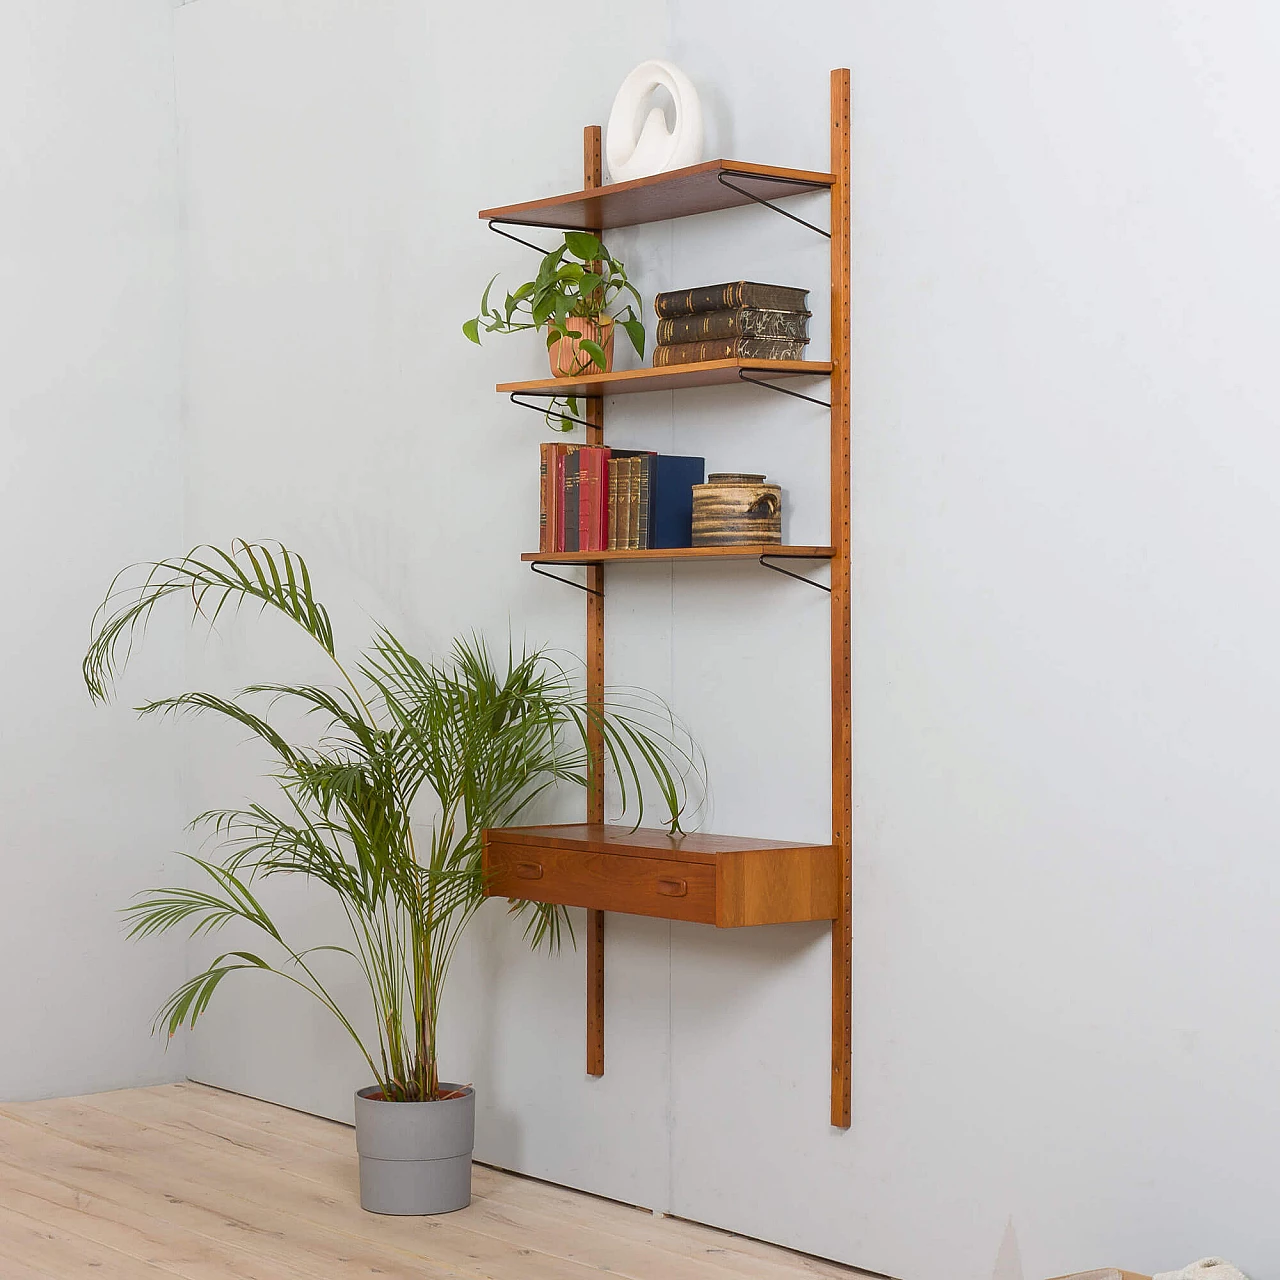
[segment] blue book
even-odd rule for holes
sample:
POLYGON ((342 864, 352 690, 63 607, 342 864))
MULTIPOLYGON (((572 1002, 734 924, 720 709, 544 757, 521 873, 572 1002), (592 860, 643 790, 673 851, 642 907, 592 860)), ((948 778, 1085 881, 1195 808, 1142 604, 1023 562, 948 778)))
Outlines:
POLYGON ((703 482, 705 474, 705 458, 658 454, 650 457, 648 546, 652 548, 679 548, 692 546, 692 487, 703 482))

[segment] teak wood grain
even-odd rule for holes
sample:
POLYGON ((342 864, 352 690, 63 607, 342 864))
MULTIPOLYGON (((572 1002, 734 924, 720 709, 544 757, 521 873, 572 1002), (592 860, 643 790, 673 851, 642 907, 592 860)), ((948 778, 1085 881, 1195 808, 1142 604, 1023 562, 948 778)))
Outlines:
POLYGON ((626 824, 584 823, 497 828, 486 831, 484 836, 506 844, 543 847, 627 856, 656 856, 677 861, 711 863, 722 853, 758 852, 827 847, 786 841, 695 832, 672 835, 662 828, 632 828, 626 824))
POLYGON ((774 201, 831 187, 832 174, 719 159, 601 188, 600 181, 585 175, 584 190, 480 211, 479 217, 533 226, 596 231, 670 219, 742 206, 753 201, 721 183, 718 175, 723 172, 736 183, 761 198, 774 201))
POLYGON ((851 604, 851 232, 850 72, 846 69, 834 69, 830 77, 830 155, 834 181, 831 191, 830 283, 831 287, 831 358, 830 537, 832 545, 830 618, 832 771, 832 841, 839 859, 841 887, 839 912, 832 929, 832 1023, 831 1124, 844 1129, 851 1125, 852 1014, 852 697, 851 604))
MULTIPOLYGON (((605 576, 603 563, 597 561, 587 566, 586 629, 587 653, 586 701, 591 715, 587 729, 588 780, 587 821, 604 823, 604 751, 600 720, 604 707, 604 681, 605 576)), ((597 1078, 604 1074, 605 922, 603 908, 588 911, 586 958, 586 1053, 588 1074, 597 1078)), ((589 125, 583 130, 584 190, 598 190, 602 182, 602 141, 600 125, 589 125)), ((586 401, 586 444, 594 446, 604 445, 604 406, 601 398, 586 401)), ((590 221, 583 228, 600 233, 604 227, 602 222, 590 221)))
POLYGON ((674 837, 661 830, 592 823, 488 830, 484 834, 485 891, 490 895, 711 924, 724 928, 833 919, 839 913, 839 871, 832 847, 696 833, 674 837))
POLYGON ((740 384, 740 370, 763 378, 824 377, 831 373, 832 364, 822 361, 716 360, 687 365, 637 369, 501 383, 495 388, 498 393, 555 396, 574 395, 588 397, 740 384))
POLYGON ((567 565, 630 561, 697 560, 706 559, 756 559, 762 555, 780 558, 813 559, 829 559, 835 554, 833 548, 818 546, 798 546, 761 543, 737 546, 640 549, 605 551, 549 552, 523 553, 520 558, 523 562, 567 565))
POLYGON ((716 869, 714 865, 550 848, 511 846, 497 842, 486 846, 484 862, 489 895, 629 914, 714 924, 716 913, 716 869))

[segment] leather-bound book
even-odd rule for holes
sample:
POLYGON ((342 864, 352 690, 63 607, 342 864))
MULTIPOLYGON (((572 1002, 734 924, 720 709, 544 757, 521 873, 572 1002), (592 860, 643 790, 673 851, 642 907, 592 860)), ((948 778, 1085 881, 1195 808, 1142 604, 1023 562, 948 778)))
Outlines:
POLYGON ((643 459, 653 456, 650 451, 638 450, 606 449, 612 478, 611 485, 616 479, 616 498, 611 497, 614 508, 611 518, 608 549, 626 550, 635 548, 633 518, 636 514, 632 492, 633 484, 638 495, 638 472, 643 459), (632 475, 637 477, 633 483, 632 475))
POLYGON ((611 451, 608 447, 590 446, 582 450, 586 463, 586 501, 583 505, 581 520, 580 549, 592 551, 603 551, 607 547, 607 472, 611 451))
POLYGON ((808 340, 808 311, 763 310, 754 308, 736 308, 658 320, 656 341, 660 345, 738 337, 748 337, 808 340))
POLYGON ((807 341, 797 339, 744 338, 727 338, 698 342, 682 343, 655 347, 653 353, 653 368, 721 360, 797 360, 802 358, 807 341))
POLYGON ((552 444, 548 442, 540 443, 539 494, 539 532, 538 551, 543 554, 551 550, 550 540, 552 527, 549 522, 551 480, 549 474, 549 468, 552 464, 552 444))
POLYGON ((644 457, 637 456, 631 459, 631 465, 629 471, 628 498, 628 549, 639 549, 642 545, 639 540, 640 527, 639 522, 642 473, 644 469, 644 457))
POLYGON ((659 319, 746 307, 769 310, 804 311, 809 290, 792 287, 742 281, 660 293, 655 296, 655 311, 659 319))
POLYGON ((618 493, 617 500, 617 524, 616 547, 619 551, 628 549, 630 501, 630 474, 632 461, 631 457, 618 454, 615 450, 614 459, 617 464, 618 493))
POLYGON ((608 464, 608 488, 607 521, 608 532, 606 542, 606 549, 611 551, 618 549, 619 519, 618 521, 619 501, 618 473, 623 459, 611 455, 608 464))
POLYGON ((650 497, 654 466, 654 454, 639 458, 639 480, 636 498, 638 510, 637 549, 648 549, 650 545, 650 497))

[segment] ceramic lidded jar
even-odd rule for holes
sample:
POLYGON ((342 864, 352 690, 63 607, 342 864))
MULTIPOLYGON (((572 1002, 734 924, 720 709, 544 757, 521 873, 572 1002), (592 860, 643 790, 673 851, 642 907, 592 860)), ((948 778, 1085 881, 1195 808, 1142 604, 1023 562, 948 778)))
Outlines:
POLYGON ((693 486, 693 546, 726 546, 781 543, 781 517, 782 503, 780 486, 766 483, 764 474, 742 473, 711 473, 706 483, 693 486))

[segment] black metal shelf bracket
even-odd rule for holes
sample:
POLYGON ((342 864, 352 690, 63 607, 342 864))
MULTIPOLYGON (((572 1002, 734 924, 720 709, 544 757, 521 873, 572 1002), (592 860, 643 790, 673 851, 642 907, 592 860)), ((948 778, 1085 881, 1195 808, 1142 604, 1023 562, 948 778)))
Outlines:
POLYGON ((536 562, 530 562, 530 568, 536 574, 560 582, 601 598, 604 596, 604 592, 578 582, 547 571, 542 565, 536 562))
POLYGON ((766 553, 759 556, 759 563, 764 567, 831 594, 831 588, 802 575, 796 573, 777 564, 769 563, 770 558, 766 553))
POLYGON ((772 382, 751 376, 748 370, 740 368, 738 372, 739 380, 782 394, 788 395, 828 409, 831 407, 830 402, 818 399, 776 384, 772 382))
MULTIPOLYGON (((513 404, 533 410, 547 417, 553 417, 586 426, 598 425, 574 416, 565 411, 556 410, 553 406, 556 399, 567 398, 558 394, 547 397, 551 401, 551 405, 541 405, 527 402, 518 398, 518 393, 511 393, 510 398, 513 404)), ((588 399, 593 397, 577 397, 583 399, 588 399)))
MULTIPOLYGON (((726 171, 717 172, 717 179, 720 184, 752 201, 765 207, 807 228, 828 239, 832 238, 830 232, 785 210, 768 200, 751 192, 729 180, 726 171)), ((743 180, 755 179, 775 183, 786 183, 813 192, 828 189, 802 179, 786 178, 775 175, 756 175, 729 170, 733 177, 743 180)))
POLYGON ((499 224, 506 225, 524 226, 527 224, 498 219, 489 219, 487 225, 492 232, 534 250, 544 257, 551 251, 502 229, 499 224))

